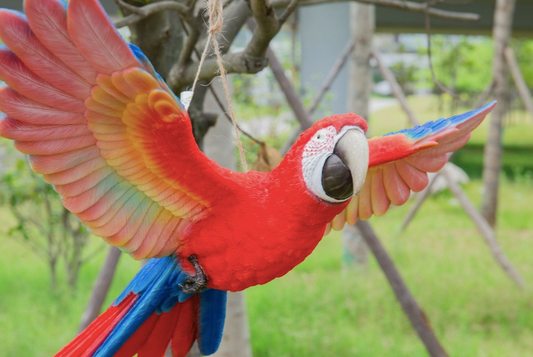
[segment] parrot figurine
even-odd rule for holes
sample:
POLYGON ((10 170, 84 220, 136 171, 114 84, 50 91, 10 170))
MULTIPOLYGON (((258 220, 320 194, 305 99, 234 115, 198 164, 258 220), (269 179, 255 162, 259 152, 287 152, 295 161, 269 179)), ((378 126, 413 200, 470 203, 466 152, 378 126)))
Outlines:
POLYGON ((391 204, 402 205, 413 191, 421 191, 428 183, 427 172, 437 172, 448 160, 447 154, 463 146, 474 130, 494 106, 494 102, 471 112, 367 140, 365 120, 354 114, 334 115, 318 121, 301 135, 278 167, 270 172, 236 172, 220 167, 201 152, 195 142, 188 113, 139 49, 123 40, 97 0, 24 0, 25 14, 4 9, 0 10, 0 78, 5 82, 0 85, 0 135, 13 140, 15 148, 28 155, 31 167, 55 188, 65 206, 85 224, 93 234, 137 259, 150 259, 111 306, 55 356, 164 356, 169 346, 174 357, 185 356, 196 340, 203 355, 213 354, 220 344, 224 325, 227 291, 237 291, 281 277, 305 259, 321 240, 328 224, 337 216, 352 224, 357 220, 383 215, 391 204))

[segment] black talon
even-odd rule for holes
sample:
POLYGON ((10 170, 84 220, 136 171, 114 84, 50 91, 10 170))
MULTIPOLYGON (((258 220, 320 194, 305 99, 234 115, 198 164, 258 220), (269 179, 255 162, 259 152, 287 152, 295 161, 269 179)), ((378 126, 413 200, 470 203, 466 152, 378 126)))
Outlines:
POLYGON ((178 284, 179 288, 186 294, 193 294, 198 293, 203 291, 207 288, 208 280, 202 268, 193 254, 187 258, 193 266, 195 270, 195 276, 189 276, 185 279, 183 284, 178 284))

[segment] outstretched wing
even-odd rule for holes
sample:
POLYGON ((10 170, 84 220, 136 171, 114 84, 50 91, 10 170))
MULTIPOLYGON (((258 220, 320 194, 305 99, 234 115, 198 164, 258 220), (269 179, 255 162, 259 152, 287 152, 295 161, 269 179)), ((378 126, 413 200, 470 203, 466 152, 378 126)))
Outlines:
POLYGON ((345 210, 335 218, 332 224, 332 228, 338 230, 342 229, 345 223, 354 224, 358 219, 367 220, 373 215, 380 216, 386 213, 391 203, 395 205, 403 205, 409 197, 411 191, 418 192, 424 189, 428 184, 427 172, 437 172, 444 166, 448 159, 447 154, 461 148, 468 140, 472 131, 477 127, 497 103, 491 102, 483 107, 475 110, 446 119, 428 122, 422 125, 377 137, 369 140, 369 168, 364 185, 359 195, 353 198, 345 210))
POLYGON ((54 186, 65 206, 82 220, 94 234, 104 238, 108 243, 119 247, 137 259, 168 255, 175 251, 183 231, 192 223, 207 216, 211 203, 204 192, 206 184, 214 189, 223 183, 217 181, 213 166, 195 145, 189 118, 179 102, 138 49, 125 43, 112 24, 97 0, 71 0, 68 5, 60 0, 25 0, 25 14, 0 9, 0 37, 6 46, 0 47, 0 78, 6 82, 0 88, 0 108, 5 114, 0 123, 0 135, 12 139, 17 150, 30 155, 31 167, 54 186))

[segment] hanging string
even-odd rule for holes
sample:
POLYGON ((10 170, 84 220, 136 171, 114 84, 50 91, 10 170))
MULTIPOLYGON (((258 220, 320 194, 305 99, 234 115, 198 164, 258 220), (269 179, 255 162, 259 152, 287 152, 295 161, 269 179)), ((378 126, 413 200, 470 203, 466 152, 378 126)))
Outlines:
POLYGON ((212 42, 224 88, 236 137, 240 155, 241 165, 246 173, 248 170, 243 147, 239 137, 239 133, 234 113, 231 99, 229 94, 229 90, 226 78, 226 72, 223 63, 219 47, 219 44, 216 38, 216 34, 221 31, 223 23, 223 7, 222 0, 208 0, 206 6, 209 13, 209 25, 207 42, 201 57, 199 65, 193 85, 192 90, 194 92, 200 73, 203 64, 211 43, 212 42))

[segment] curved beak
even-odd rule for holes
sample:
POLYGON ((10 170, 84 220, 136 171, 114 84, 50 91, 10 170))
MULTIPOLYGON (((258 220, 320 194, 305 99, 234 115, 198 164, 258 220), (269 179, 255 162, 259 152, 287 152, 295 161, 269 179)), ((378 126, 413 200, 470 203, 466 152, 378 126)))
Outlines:
POLYGON ((367 137, 358 129, 349 129, 337 142, 334 152, 343 162, 349 169, 352 177, 353 185, 353 194, 354 196, 358 195, 365 181, 369 162, 369 153, 367 137))

